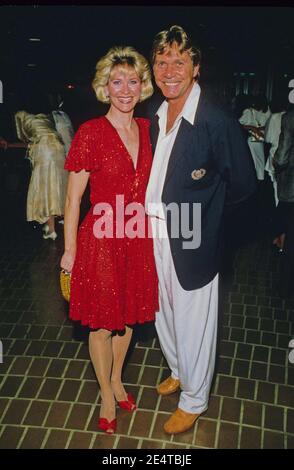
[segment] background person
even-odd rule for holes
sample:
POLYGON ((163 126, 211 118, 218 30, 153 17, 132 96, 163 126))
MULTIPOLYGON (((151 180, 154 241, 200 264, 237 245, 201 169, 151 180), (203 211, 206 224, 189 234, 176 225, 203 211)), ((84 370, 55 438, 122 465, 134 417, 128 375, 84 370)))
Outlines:
POLYGON ((68 174, 64 169, 65 152, 63 143, 52 122, 46 114, 30 114, 25 111, 18 111, 15 116, 17 135, 19 139, 28 144, 29 157, 31 162, 32 170, 27 198, 27 221, 36 221, 40 224, 45 224, 45 232, 42 238, 55 240, 57 236, 55 229, 55 217, 64 215, 64 208, 67 180, 68 174))
POLYGON ((65 152, 67 156, 74 134, 74 131, 72 123, 70 118, 67 113, 63 109, 63 100, 60 94, 56 95, 58 96, 50 95, 49 98, 50 102, 53 109, 51 113, 54 121, 57 132, 59 133, 61 137, 65 147, 65 152))
POLYGON ((294 110, 293 108, 282 116, 281 125, 281 132, 278 147, 273 159, 273 164, 275 171, 277 182, 277 189, 279 202, 278 209, 282 215, 283 226, 281 228, 281 232, 284 236, 280 237, 284 254, 282 261, 282 270, 279 288, 279 292, 282 298, 293 294, 293 287, 292 287, 294 271, 294 110))

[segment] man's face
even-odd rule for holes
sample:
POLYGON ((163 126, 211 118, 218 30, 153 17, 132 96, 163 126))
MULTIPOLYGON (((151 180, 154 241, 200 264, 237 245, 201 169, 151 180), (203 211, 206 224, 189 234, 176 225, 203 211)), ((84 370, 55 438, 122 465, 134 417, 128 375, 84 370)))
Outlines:
POLYGON ((187 51, 180 53, 177 43, 173 43, 171 46, 167 46, 162 54, 156 54, 155 60, 153 68, 156 84, 161 90, 164 96, 170 101, 185 101, 189 94, 194 83, 194 79, 197 75, 199 70, 199 65, 195 66, 194 65, 187 51))

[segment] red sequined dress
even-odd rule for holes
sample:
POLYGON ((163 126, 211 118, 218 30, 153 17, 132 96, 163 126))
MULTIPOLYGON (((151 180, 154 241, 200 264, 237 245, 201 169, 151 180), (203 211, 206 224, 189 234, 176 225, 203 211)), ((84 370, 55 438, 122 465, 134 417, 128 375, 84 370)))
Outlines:
MULTIPOLYGON (((138 203, 144 208, 145 194, 152 162, 151 144, 149 138, 149 121, 141 118, 135 118, 139 128, 140 142, 136 170, 131 158, 118 133, 107 118, 104 116, 87 122, 80 127, 75 136, 65 163, 65 169, 77 172, 84 169, 90 172, 90 192, 91 208, 79 228, 77 242, 77 250, 71 278, 70 318, 79 321, 93 329, 100 328, 111 330, 123 330, 128 325, 153 321, 158 307, 158 284, 153 253, 153 243, 152 236, 148 236, 148 219, 143 210, 143 220, 146 236, 132 238, 125 235, 123 230, 136 212, 127 212, 132 215, 120 216, 129 203, 138 203), (98 227, 105 234, 107 228, 113 227, 113 236, 96 237, 98 227), (119 210, 117 204, 118 198, 120 202, 119 210), (105 203, 105 211, 101 210, 105 203), (101 224, 102 216, 105 223, 101 224)), ((134 230, 139 227, 135 223, 134 230)), ((143 224, 139 222, 141 229, 143 224)))

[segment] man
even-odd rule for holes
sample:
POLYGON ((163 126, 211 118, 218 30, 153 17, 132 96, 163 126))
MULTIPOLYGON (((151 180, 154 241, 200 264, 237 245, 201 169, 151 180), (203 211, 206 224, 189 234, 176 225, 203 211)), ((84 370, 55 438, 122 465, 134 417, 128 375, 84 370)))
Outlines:
POLYGON ((278 143, 278 147, 273 159, 273 164, 277 181, 277 191, 279 202, 279 210, 282 215, 283 223, 282 233, 278 238, 285 240, 282 247, 284 254, 282 261, 281 279, 279 284, 279 292, 282 297, 286 297, 291 296, 293 289, 292 285, 293 281, 294 265, 294 210, 294 109, 291 109, 282 116, 281 125, 281 132, 278 143))
POLYGON ((256 190, 256 177, 249 150, 241 130, 239 123, 209 101, 201 90, 197 81, 200 65, 200 51, 192 45, 185 31, 180 26, 173 26, 168 30, 160 32, 154 40, 152 53, 153 69, 156 83, 166 99, 159 108, 151 126, 151 134, 155 152, 146 198, 146 209, 151 218, 154 237, 154 249, 160 289, 160 309, 156 317, 156 325, 161 347, 171 370, 171 376, 157 387, 159 395, 167 395, 181 388, 178 408, 163 427, 168 434, 179 433, 191 428, 197 419, 207 408, 215 361, 217 327, 218 275, 222 244, 224 200, 232 204, 244 200, 256 190), (169 215, 164 209, 170 205, 179 207, 178 236, 174 234, 177 218, 176 210, 169 215), (190 228, 192 221, 193 235, 187 238, 187 221, 190 228), (198 210, 201 203, 201 219, 198 210), (201 229, 201 243, 199 237, 200 225, 201 229))
POLYGON ((67 156, 74 135, 74 131, 72 123, 67 113, 64 112, 62 108, 64 103, 62 98, 59 93, 56 97, 53 95, 49 95, 49 99, 52 109, 52 115, 57 132, 59 133, 61 137, 65 147, 65 153, 67 156))

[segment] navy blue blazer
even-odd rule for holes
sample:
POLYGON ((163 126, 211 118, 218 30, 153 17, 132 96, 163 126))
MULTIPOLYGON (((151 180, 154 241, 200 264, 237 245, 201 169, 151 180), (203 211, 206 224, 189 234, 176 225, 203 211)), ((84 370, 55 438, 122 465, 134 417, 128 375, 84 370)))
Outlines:
MULTIPOLYGON (((250 151, 239 122, 227 112, 217 105, 201 91, 198 106, 193 126, 183 118, 170 156, 162 194, 162 202, 167 206, 171 203, 186 203, 189 211, 191 226, 195 223, 193 217, 193 203, 201 203, 201 227, 197 226, 201 233, 201 242, 198 248, 184 249, 183 241, 193 241, 180 232, 178 236, 172 236, 171 218, 167 215, 167 226, 172 256, 178 279, 182 287, 188 291, 203 287, 210 282, 219 271, 223 246, 224 210, 226 205, 234 205, 248 198, 256 191, 257 185, 256 173, 250 151)), ((158 117, 153 115, 151 122, 151 139, 154 152, 159 132, 158 117)), ((182 219, 180 214, 180 225, 182 219)))

